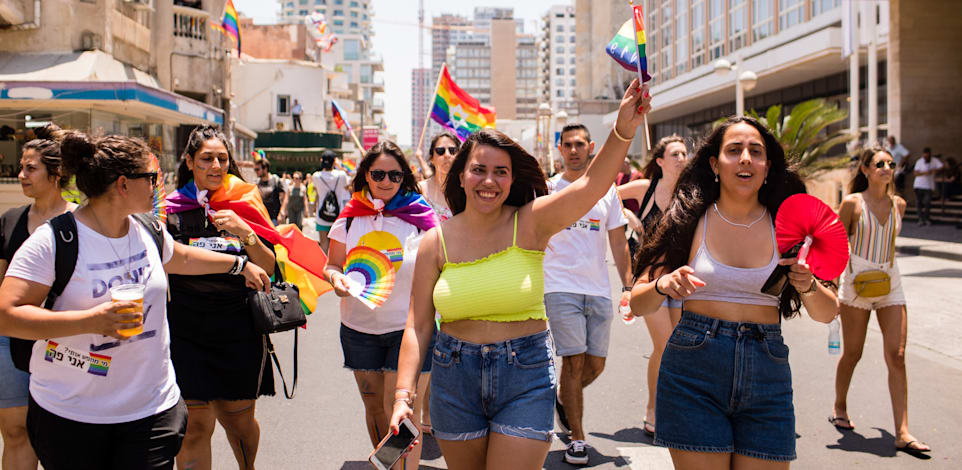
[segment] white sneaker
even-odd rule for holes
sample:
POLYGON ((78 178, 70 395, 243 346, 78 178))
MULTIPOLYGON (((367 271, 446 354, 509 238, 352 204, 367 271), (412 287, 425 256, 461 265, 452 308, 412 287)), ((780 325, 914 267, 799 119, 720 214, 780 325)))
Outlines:
POLYGON ((568 445, 564 455, 564 459, 567 463, 577 465, 586 465, 588 462, 587 443, 583 440, 573 440, 568 445))

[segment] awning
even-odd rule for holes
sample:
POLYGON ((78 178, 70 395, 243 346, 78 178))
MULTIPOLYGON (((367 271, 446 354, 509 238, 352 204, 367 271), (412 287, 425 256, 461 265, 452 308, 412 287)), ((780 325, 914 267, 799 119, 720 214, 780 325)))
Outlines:
POLYGON ((0 53, 0 109, 35 109, 39 108, 62 109, 94 109, 165 121, 175 124, 224 124, 223 112, 219 109, 161 88, 155 78, 100 51, 87 51, 78 53, 48 54, 0 53))

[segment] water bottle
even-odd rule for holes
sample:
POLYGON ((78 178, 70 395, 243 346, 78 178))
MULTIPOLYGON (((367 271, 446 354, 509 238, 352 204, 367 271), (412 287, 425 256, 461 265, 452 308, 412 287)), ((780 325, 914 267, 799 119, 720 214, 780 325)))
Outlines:
POLYGON ((828 350, 829 355, 839 355, 841 351, 840 324, 837 315, 829 325, 828 350))
POLYGON ((626 299, 621 301, 619 309, 619 313, 621 314, 624 324, 629 325, 635 322, 636 317, 632 313, 629 305, 629 301, 626 299))

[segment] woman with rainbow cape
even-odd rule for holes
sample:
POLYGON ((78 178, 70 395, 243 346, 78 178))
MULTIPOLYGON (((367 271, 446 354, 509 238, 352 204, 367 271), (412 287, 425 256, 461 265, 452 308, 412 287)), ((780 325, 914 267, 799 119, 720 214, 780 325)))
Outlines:
MULTIPOLYGON (((171 356, 178 382, 188 406, 188 426, 182 449, 177 458, 180 468, 211 469, 210 441, 216 420, 222 424, 240 468, 253 468, 259 440, 259 427, 254 415, 256 398, 262 395, 274 395, 273 371, 266 350, 266 338, 255 330, 252 313, 246 299, 250 290, 231 276, 219 275, 183 277, 171 275, 168 307, 171 337, 171 356)), ((206 126, 195 129, 190 136, 177 173, 177 190, 167 197, 167 229, 176 241, 213 251, 245 257, 277 278, 275 269, 281 267, 285 279, 298 285, 305 310, 313 311, 318 290, 324 291, 324 284, 318 277, 326 260, 317 245, 290 225, 278 231, 271 222, 256 185, 242 181, 225 135, 214 127, 206 126)))
MULTIPOLYGON (((345 367, 353 371, 364 406, 367 429, 372 445, 376 445, 388 432, 388 422, 393 400, 401 341, 410 305, 415 261, 423 233, 438 225, 437 216, 420 193, 413 173, 398 145, 385 140, 373 146, 359 163, 352 187, 354 194, 330 229, 329 261, 325 273, 338 296, 342 297, 340 306, 341 318, 340 335, 345 367)), ((403 464, 404 468, 418 468, 421 445, 416 445, 403 464)), ((422 364, 421 374, 430 373, 430 359, 422 364)))

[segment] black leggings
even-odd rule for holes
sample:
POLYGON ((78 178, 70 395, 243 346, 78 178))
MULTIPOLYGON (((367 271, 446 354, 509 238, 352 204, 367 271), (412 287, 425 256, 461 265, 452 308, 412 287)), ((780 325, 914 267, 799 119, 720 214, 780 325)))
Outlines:
POLYGON ((174 459, 178 453, 185 434, 187 422, 187 407, 182 399, 173 407, 158 414, 130 422, 111 424, 93 424, 74 421, 53 414, 39 406, 31 397, 29 401, 27 419, 27 429, 30 442, 45 470, 169 470, 174 468, 174 459))

